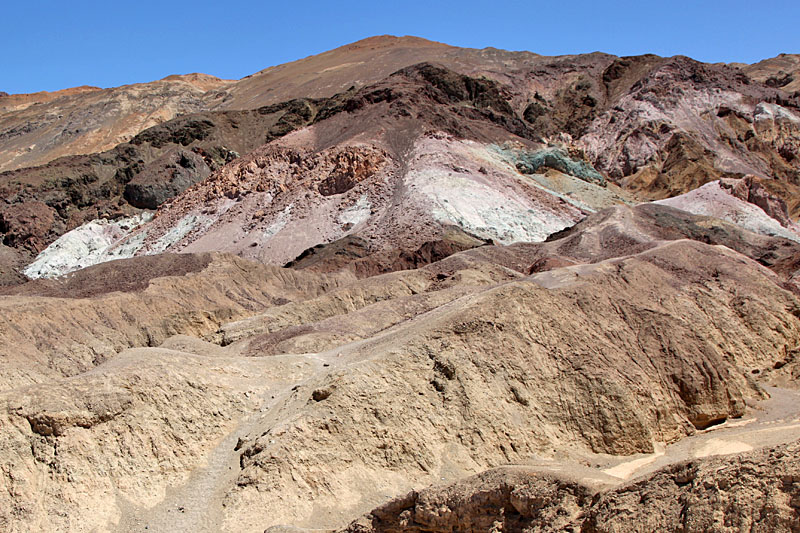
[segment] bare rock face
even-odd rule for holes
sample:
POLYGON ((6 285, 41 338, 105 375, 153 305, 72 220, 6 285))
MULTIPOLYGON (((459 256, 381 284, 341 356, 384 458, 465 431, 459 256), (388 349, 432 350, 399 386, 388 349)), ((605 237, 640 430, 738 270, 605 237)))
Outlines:
POLYGON ((344 531, 355 533, 407 531, 411 532, 490 531, 570 531, 584 507, 591 503, 593 491, 582 483, 564 476, 555 475, 524 468, 499 468, 469 478, 458 484, 410 493, 373 510, 366 516, 350 524, 344 531))
MULTIPOLYGON (((768 367, 784 338, 768 339, 768 325, 759 323, 767 315, 756 310, 778 294, 763 299, 741 295, 743 307, 733 313, 724 311, 728 296, 700 296, 686 276, 701 264, 724 265, 729 261, 712 246, 679 242, 618 262, 602 263, 591 269, 567 267, 479 291, 426 313, 421 321, 396 325, 385 335, 365 343, 353 342, 369 330, 330 330, 331 324, 285 330, 283 340, 273 336, 270 342, 284 342, 293 335, 295 345, 328 339, 313 349, 326 349, 346 364, 346 369, 300 386, 288 401, 303 413, 294 424, 274 429, 245 444, 237 490, 227 497, 231 518, 248 507, 284 502, 283 520, 297 524, 307 523, 311 514, 345 505, 334 496, 368 484, 382 494, 401 488, 405 477, 435 481, 455 470, 466 474, 506 463, 521 464, 568 442, 576 450, 621 454, 652 451, 653 441, 671 441, 744 412, 745 398, 758 396, 737 368, 768 367), (302 484, 312 491, 313 503, 291 487, 302 469, 302 484), (638 304, 628 288, 641 282, 646 287, 638 304), (649 294, 674 294, 654 308, 649 294), (749 351, 755 338, 767 341, 757 353, 749 351), (746 355, 734 346, 750 345, 746 355), (711 325, 702 316, 719 317, 711 325), (336 474, 330 474, 330 461, 335 461, 336 474), (725 357, 738 358, 732 367, 725 357), (747 341, 737 336, 748 330, 747 341), (324 399, 314 392, 325 390, 324 399), (404 397, 402 407, 394 399, 404 397)), ((271 313, 263 318, 266 329, 275 333, 290 325, 271 313)), ((751 269, 736 260, 719 272, 722 280, 751 269)), ((778 320, 783 328, 797 321, 789 312, 778 320)), ((722 292, 753 283, 741 279, 722 292)), ((377 307, 361 319, 376 322, 377 307)), ((797 330, 793 332, 788 344, 796 342, 797 330)), ((714 280, 714 271, 700 275, 714 280)), ((770 292, 771 282, 758 289, 770 292)))
POLYGON ((360 152, 354 149, 349 149, 336 154, 334 164, 327 178, 316 186, 322 196, 328 196, 345 193, 353 188, 360 182, 377 174, 383 165, 384 158, 377 154, 360 152))
POLYGON ((227 83, 211 76, 199 75, 173 77, 149 83, 131 85, 110 89, 78 88, 55 92, 0 97, 0 172, 45 164, 62 156, 94 153, 104 151, 129 140, 142 130, 173 118, 178 115, 199 111, 205 108, 203 96, 208 89, 224 87, 227 83))
MULTIPOLYGON (((613 178, 653 198, 662 198, 686 192, 714 179, 754 174, 767 178, 777 177, 794 184, 798 170, 792 155, 797 136, 795 105, 773 89, 753 83, 740 71, 727 67, 704 65, 685 58, 671 58, 647 64, 649 68, 610 109, 593 121, 580 141, 598 168, 613 178)), ((633 69, 636 61, 626 68, 633 69)))
MULTIPOLYGON (((10 532, 48 523, 53 529, 214 529, 247 531, 280 525, 335 528, 403 493, 508 465, 597 463, 621 453, 657 457, 660 447, 706 434, 704 428, 753 413, 749 406, 766 396, 753 376, 786 378, 775 370, 800 342, 797 296, 781 287, 790 268, 774 272, 731 248, 699 242, 711 236, 757 258, 775 254, 790 263, 799 246, 656 204, 600 212, 548 242, 478 246, 419 268, 358 279, 351 271, 334 275, 270 267, 224 255, 157 255, 95 266, 59 279, 33 282, 5 291, 0 332, 4 340, 0 451, 1 523, 10 532), (529 276, 531 264, 548 255, 570 259, 529 276)), ((485 528, 505 519, 516 527, 548 523, 565 528, 585 519, 597 489, 550 476, 523 486, 512 480, 473 499, 469 478, 448 501, 446 513, 434 491, 384 509, 382 522, 396 528, 485 528)), ((611 474, 593 470, 591 475, 614 486, 611 474)), ((334 169, 337 157, 317 161, 334 169)))
POLYGON ((800 525, 800 518, 797 511, 800 500, 798 461, 800 446, 797 442, 781 447, 722 460, 699 461, 671 467, 630 485, 601 495, 588 511, 583 526, 583 531, 598 532, 654 530, 713 531, 739 531, 744 530, 786 532, 795 531, 800 525))
POLYGON ((25 281, 24 277, 19 273, 25 262, 24 257, 13 248, 0 244, 0 286, 15 285, 25 281))
POLYGON ((754 176, 748 176, 743 179, 734 182, 729 180, 721 182, 721 186, 730 191, 732 195, 745 201, 760 207, 765 213, 779 222, 782 226, 787 227, 792 224, 787 208, 786 204, 783 200, 772 195, 764 186, 762 180, 754 176))
POLYGON ((502 87, 489 80, 472 78, 426 63, 396 72, 385 81, 322 103, 312 125, 279 138, 224 167, 162 208, 158 217, 130 238, 135 240, 146 234, 139 254, 163 250, 196 252, 223 247, 227 251, 275 264, 298 263, 306 250, 338 242, 364 243, 356 255, 357 265, 348 266, 342 253, 331 263, 363 273, 385 271, 420 262, 424 257, 440 257, 450 247, 441 245, 453 227, 471 242, 538 240, 579 220, 587 211, 626 201, 625 192, 604 186, 603 178, 576 154, 554 149, 548 150, 524 137, 532 134, 506 103, 502 87), (519 171, 520 160, 542 163, 519 171))
MULTIPOLYGON (((42 239, 45 247, 66 231, 98 218, 116 218, 133 215, 141 208, 153 209, 239 156, 238 151, 247 152, 286 132, 279 126, 282 121, 294 124, 290 129, 303 125, 313 117, 304 118, 293 111, 294 104, 289 103, 251 111, 187 115, 150 128, 108 151, 97 154, 63 157, 41 166, 4 172, 0 181, 0 189, 10 208, 31 201, 43 203, 54 210, 55 223, 42 239)), ((29 232, 24 228, 18 231, 29 232)))
POLYGON ((254 375, 266 376, 262 365, 220 360, 215 363, 201 356, 190 356, 177 350, 125 350, 115 357, 115 365, 58 384, 33 386, 9 395, 0 395, 4 414, 0 416, 4 430, 0 442, 3 470, 0 522, 6 531, 37 529, 91 531, 114 529, 127 505, 152 507, 164 498, 169 487, 179 485, 187 480, 191 471, 202 466, 202 458, 210 454, 220 439, 233 429, 232 420, 256 406, 249 397, 258 386, 254 375), (225 383, 225 375, 238 378, 225 383))
POLYGON ((318 245, 303 252, 294 260, 284 266, 296 269, 306 269, 317 272, 336 272, 346 270, 352 271, 357 277, 362 278, 394 271, 418 268, 438 261, 460 251, 491 244, 491 241, 480 239, 466 233, 457 226, 444 233, 442 238, 425 242, 415 250, 389 250, 382 253, 372 253, 370 243, 364 239, 356 236, 347 236, 326 245, 318 245))
POLYGON ((415 531, 423 532, 480 531, 575 531, 590 532, 677 531, 695 532, 716 531, 759 531, 792 532, 800 526, 797 510, 800 491, 797 480, 800 446, 797 442, 768 450, 724 459, 700 460, 669 467, 623 487, 599 492, 578 477, 520 468, 508 468, 492 470, 454 485, 410 493, 375 509, 343 530, 352 533, 415 531))
MULTIPOLYGON (((798 97, 783 89, 792 83, 771 64, 746 72, 736 66, 707 65, 682 57, 583 55, 552 58, 494 50, 463 50, 415 39, 383 37, 364 41, 230 83, 197 76, 109 90, 80 88, 56 95, 0 96, 0 164, 13 169, 0 174, 0 285, 0 530, 257 531, 267 528, 341 528, 361 514, 349 531, 464 531, 797 530, 797 381, 800 374, 800 231, 793 220, 799 208, 798 97), (61 234, 75 239, 93 218, 126 219, 142 209, 157 209, 154 218, 114 228, 97 257, 108 261, 62 276, 23 283, 17 269, 61 234), (142 122, 125 114, 154 104, 163 112, 142 122), (763 448, 727 461, 702 457, 763 448), (57 138, 52 152, 31 143, 57 138), (30 151, 5 153, 24 141, 30 151), (102 129, 117 140, 93 139, 102 129)), ((46 263, 57 246, 37 258, 38 272, 67 272, 46 263)))
POLYGON ((800 55, 782 53, 775 57, 767 59, 752 65, 743 65, 742 69, 753 79, 763 83, 768 86, 780 88, 788 93, 791 93, 800 90, 800 55))
POLYGON ((135 178, 126 184, 124 192, 125 199, 134 207, 146 209, 155 209, 167 200, 172 198, 182 192, 190 186, 206 178, 212 171, 201 156, 193 152, 179 149, 175 149, 167 152, 159 158, 151 163, 146 170, 137 174, 135 178))
MULTIPOLYGON (((486 216, 473 217, 462 204, 433 200, 435 210, 449 212, 446 221, 479 238, 501 242, 542 239, 596 209, 594 200, 603 205, 679 196, 714 180, 755 175, 770 194, 786 202, 789 219, 800 209, 797 98, 782 85, 762 76, 771 66, 744 71, 735 66, 703 64, 684 57, 662 58, 651 55, 622 58, 601 54, 548 58, 529 53, 460 49, 418 39, 382 37, 357 43, 229 83, 196 75, 104 91, 83 87, 61 95, 6 96, 9 121, 29 120, 12 131, 46 131, 34 124, 33 107, 70 104, 83 122, 123 124, 124 119, 91 103, 98 99, 159 98, 187 103, 173 114, 144 124, 106 152, 83 155, 84 149, 63 149, 44 166, 20 156, 0 181, 0 191, 12 205, 37 200, 56 210, 56 222, 43 243, 48 244, 65 232, 99 217, 117 218, 134 215, 139 208, 156 209, 238 157, 305 127, 314 129, 303 141, 292 140, 281 147, 307 154, 373 143, 386 152, 401 173, 411 168, 408 158, 427 135, 446 135, 456 142, 469 141, 500 148, 507 162, 575 208, 566 210, 524 201, 518 207, 543 213, 536 232, 531 225, 511 236, 505 227, 490 236, 486 216), (606 193, 580 191, 540 178, 549 172, 565 174, 607 188, 606 193)), ((217 234, 218 248, 274 264, 290 262, 306 249, 355 235, 369 242, 370 254, 387 252, 377 228, 331 228, 333 210, 363 211, 361 196, 353 198, 357 183, 375 172, 341 161, 343 167, 321 181, 315 176, 310 194, 333 200, 316 206, 309 229, 290 247, 279 236, 271 245, 262 238, 247 239, 228 228, 217 234)), ((243 211, 264 212, 258 230, 274 238, 283 224, 293 225, 294 215, 265 208, 264 203, 299 213, 308 200, 283 194, 285 202, 248 198, 260 207, 243 206, 243 211)), ((428 206, 412 207, 416 200, 402 206, 424 227, 413 241, 395 246, 394 253, 412 253, 425 243, 440 240, 442 233, 428 206)), ((180 226, 155 231, 189 232, 163 249, 184 249, 216 224, 214 213, 193 213, 180 226)), ((508 174, 508 169, 489 159, 475 169, 483 168, 489 190, 497 172, 508 174)), ((379 178, 402 197, 406 192, 393 175, 379 178)), ((478 159, 462 152, 452 168, 470 168, 463 159, 478 159)), ((371 216, 381 212, 378 198, 367 198, 371 216)), ((229 208, 222 197, 212 199, 216 213, 229 208)), ((192 251, 208 250, 210 237, 192 251)), ((412 233, 400 227, 391 233, 412 233)))
POLYGON ((40 201, 30 201, 7 207, 0 215, 0 230, 4 235, 3 241, 6 245, 27 250, 33 252, 38 252, 44 249, 54 231, 54 225, 56 221, 56 211, 40 201))
POLYGON ((289 277, 263 278, 264 271, 257 265, 223 257, 182 255, 176 258, 166 255, 106 263, 56 280, 39 280, 3 289, 2 304, 7 323, 15 325, 4 330, 5 343, 2 349, 5 370, 0 381, 0 391, 58 376, 70 376, 82 373, 112 357, 125 347, 158 345, 167 337, 178 333, 201 335, 213 332, 222 322, 297 296, 308 290, 313 294, 328 287, 327 276, 287 272, 289 277), (161 298, 162 290, 175 291, 176 298, 161 298), (219 280, 227 276, 227 285, 219 280), (64 323, 63 316, 73 317, 64 323))
POLYGON ((214 105, 221 109, 250 109, 299 97, 321 98, 345 91, 352 87, 359 89, 379 81, 393 73, 408 66, 424 62, 434 62, 452 70, 471 76, 485 75, 493 77, 492 73, 499 73, 502 78, 507 78, 506 70, 519 68, 554 58, 546 58, 530 52, 512 52, 496 49, 483 50, 460 48, 411 36, 398 37, 385 35, 369 38, 337 48, 328 52, 282 65, 280 69, 269 68, 242 79, 219 93, 222 97, 214 105))

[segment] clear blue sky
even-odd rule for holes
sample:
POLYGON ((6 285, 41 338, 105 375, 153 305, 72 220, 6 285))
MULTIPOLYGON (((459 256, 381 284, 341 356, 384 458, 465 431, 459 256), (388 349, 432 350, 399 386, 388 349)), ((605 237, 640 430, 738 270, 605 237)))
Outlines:
POLYGON ((706 62, 754 62, 781 52, 800 53, 800 1, 705 1, 651 2, 647 0, 614 2, 574 0, 564 1, 405 1, 314 2, 295 0, 252 2, 232 0, 181 2, 143 0, 94 2, 76 1, 2 0, 0 7, 0 90, 12 93, 54 90, 85 84, 106 87, 153 80, 169 75, 199 71, 225 78, 240 78, 269 66, 311 55, 370 36, 383 34, 414 35, 459 46, 482 48, 489 46, 513 50, 528 50, 547 55, 601 51, 623 56, 650 52, 662 55, 684 54, 706 62))

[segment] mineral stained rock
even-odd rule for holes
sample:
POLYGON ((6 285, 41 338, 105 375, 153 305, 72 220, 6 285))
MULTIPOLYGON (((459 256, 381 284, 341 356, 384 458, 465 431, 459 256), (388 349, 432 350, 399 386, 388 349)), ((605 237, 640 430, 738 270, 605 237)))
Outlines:
POLYGON ((784 55, 753 65, 704 64, 685 57, 582 55, 546 57, 527 52, 462 49, 415 38, 382 36, 230 81, 194 74, 112 89, 81 87, 55 93, 0 96, 0 529, 4 531, 428 531, 798 531, 800 390, 800 119, 796 56, 784 55))

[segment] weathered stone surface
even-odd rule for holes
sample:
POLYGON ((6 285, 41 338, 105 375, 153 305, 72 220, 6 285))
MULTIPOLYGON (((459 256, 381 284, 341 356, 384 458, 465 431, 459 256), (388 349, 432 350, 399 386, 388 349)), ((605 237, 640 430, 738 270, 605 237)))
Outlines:
POLYGON ((598 492, 578 476, 519 468, 506 468, 489 471, 454 485, 411 493, 377 508, 343 530, 351 533, 392 532, 404 531, 433 533, 494 531, 545 532, 574 531, 597 533, 646 531, 721 532, 751 531, 795 532, 800 526, 797 509, 800 498, 799 474, 800 446, 797 442, 766 450, 723 459, 697 460, 668 467, 622 488, 598 492))
MULTIPOLYGON (((58 280, 44 280, 7 290, 2 300, 3 378, 0 448, 3 526, 12 532, 47 522, 52 529, 215 529, 250 531, 281 524, 309 527, 336 527, 398 495, 510 464, 597 462, 622 453, 656 457, 660 446, 686 438, 705 438, 704 427, 755 413, 748 406, 765 396, 754 379, 784 379, 795 365, 789 358, 800 341, 798 298, 782 288, 784 267, 772 271, 728 247, 698 242, 711 237, 759 258, 771 248, 788 261, 799 245, 758 235, 661 206, 647 205, 599 213, 547 243, 473 247, 421 268, 358 279, 351 273, 331 275, 262 266, 227 256, 162 255, 94 266, 58 280), (563 257, 569 262, 527 274, 540 257, 563 257)), ((412 523, 438 528, 454 524, 481 529, 500 520, 517 525, 551 523, 566 527, 582 516, 597 487, 583 488, 551 476, 527 489, 508 483, 473 500, 468 479, 446 514, 433 496, 418 497, 412 523)), ((614 484, 610 474, 592 470, 606 483, 614 484)), ((394 506, 381 515, 391 524, 394 506)))
POLYGON ((0 213, 0 233, 4 234, 3 241, 4 245, 29 251, 36 253, 44 249, 55 229, 56 213, 54 209, 39 201, 30 201, 9 206, 0 213))
POLYGON ((135 207, 145 209, 155 209, 166 201, 176 196, 192 185, 204 179, 211 173, 211 169, 201 156, 193 152, 180 149, 176 149, 167 152, 149 165, 133 179, 125 185, 124 196, 127 201, 135 207))

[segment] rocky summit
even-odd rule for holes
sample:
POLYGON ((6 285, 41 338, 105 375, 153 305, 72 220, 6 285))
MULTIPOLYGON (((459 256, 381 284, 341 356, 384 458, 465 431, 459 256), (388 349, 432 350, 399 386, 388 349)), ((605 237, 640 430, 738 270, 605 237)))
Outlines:
POLYGON ((705 64, 686 57, 618 57, 602 53, 549 57, 529 52, 464 49, 411 37, 380 36, 230 81, 196 73, 110 89, 82 87, 56 92, 0 96, 0 528, 4 531, 456 532, 799 531, 800 525, 800 58, 789 53, 754 64, 705 64))

